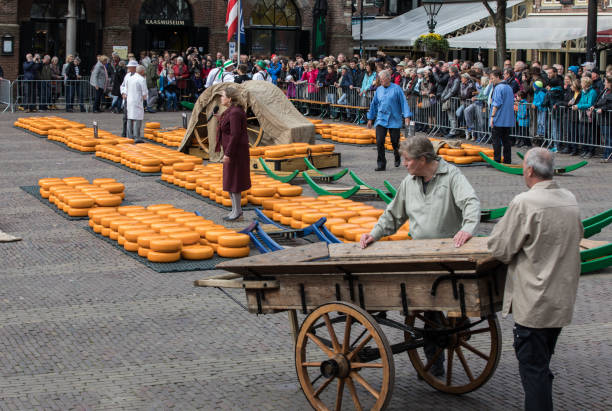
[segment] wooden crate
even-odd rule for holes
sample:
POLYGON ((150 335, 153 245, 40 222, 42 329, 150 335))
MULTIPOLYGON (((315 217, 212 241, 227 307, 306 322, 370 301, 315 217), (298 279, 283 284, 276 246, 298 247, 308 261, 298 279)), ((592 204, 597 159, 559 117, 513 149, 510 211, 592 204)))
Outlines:
MULTIPOLYGON (((274 172, 281 171, 292 172, 296 170, 304 171, 308 169, 306 164, 303 159, 303 156, 298 158, 272 160, 268 159, 265 161, 268 167, 274 172)), ((341 154, 335 152, 327 154, 313 155, 311 161, 317 169, 334 168, 341 167, 341 154)), ((262 170, 258 158, 251 158, 251 170, 256 171, 262 170)))

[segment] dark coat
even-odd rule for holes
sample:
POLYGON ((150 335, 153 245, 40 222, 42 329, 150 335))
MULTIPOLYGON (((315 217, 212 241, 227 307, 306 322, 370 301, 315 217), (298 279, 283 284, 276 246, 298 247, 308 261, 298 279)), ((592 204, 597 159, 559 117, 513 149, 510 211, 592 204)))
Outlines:
POLYGON ((29 62, 27 61, 23 63, 24 80, 35 80, 39 78, 40 72, 42 68, 42 64, 31 61, 29 62))
POLYGON ((113 83, 112 90, 111 94, 114 96, 120 96, 121 94, 120 87, 123 82, 125 76, 127 72, 126 69, 121 67, 122 66, 117 66, 115 69, 113 79, 113 83))
POLYGON ((219 151, 222 145, 224 153, 230 159, 224 162, 223 173, 223 190, 234 193, 246 191, 251 187, 250 170, 249 141, 247 131, 246 112, 239 106, 234 105, 225 110, 221 116, 217 132, 217 144, 215 150, 219 151))

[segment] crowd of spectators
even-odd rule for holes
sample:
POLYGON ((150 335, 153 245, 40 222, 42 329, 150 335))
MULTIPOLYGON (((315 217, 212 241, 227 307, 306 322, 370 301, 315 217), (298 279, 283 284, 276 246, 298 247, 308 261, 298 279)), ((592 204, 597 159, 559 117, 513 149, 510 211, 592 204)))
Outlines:
MULTIPOLYGON (((281 87, 289 98, 320 100, 334 106, 329 115, 333 118, 342 116, 348 121, 365 122, 363 117, 375 89, 380 86, 378 75, 383 69, 389 71, 393 83, 400 85, 414 112, 418 131, 430 132, 434 127, 446 138, 464 138, 477 141, 486 140, 490 98, 493 87, 489 82, 489 72, 497 68, 503 71, 503 81, 511 87, 515 97, 516 122, 514 135, 525 136, 513 139, 516 145, 531 145, 534 140, 549 141, 551 150, 587 157, 592 157, 596 145, 609 145, 612 102, 610 83, 612 79, 612 64, 602 73, 591 63, 566 68, 559 64, 548 66, 536 61, 530 63, 505 61, 502 67, 485 67, 483 63, 459 60, 444 61, 425 56, 419 59, 391 57, 380 50, 375 57, 363 59, 357 54, 348 57, 341 53, 336 56, 295 55, 293 59, 273 54, 269 58, 240 55, 238 61, 227 60, 222 53, 200 55, 195 46, 179 54, 167 52, 142 52, 138 55, 128 54, 127 60, 137 60, 144 68, 149 95, 146 112, 175 111, 182 108, 181 102, 194 102, 205 89, 220 82, 268 81, 281 87)), ((114 52, 110 58, 99 56, 88 79, 78 56, 69 56, 61 66, 57 57, 28 54, 23 65, 23 78, 27 80, 46 80, 43 85, 26 85, 23 89, 25 108, 31 111, 57 108, 58 98, 64 89, 66 111, 71 111, 77 106, 85 112, 84 100, 92 99, 94 113, 105 108, 117 113, 123 111, 119 88, 126 73, 126 62, 114 52)))

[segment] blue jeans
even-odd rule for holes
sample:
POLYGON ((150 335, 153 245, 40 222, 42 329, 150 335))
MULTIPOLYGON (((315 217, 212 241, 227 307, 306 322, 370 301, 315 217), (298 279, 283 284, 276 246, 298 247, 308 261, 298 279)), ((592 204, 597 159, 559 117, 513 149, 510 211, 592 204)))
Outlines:
POLYGON ((560 133, 560 125, 559 123, 560 119, 556 118, 553 116, 551 116, 551 135, 553 143, 553 147, 557 148, 559 143, 560 133))
POLYGON ((166 97, 167 106, 167 110, 174 109, 174 110, 178 109, 178 105, 177 94, 174 92, 165 91, 164 93, 166 97))
POLYGON ((546 126, 547 112, 538 110, 537 115, 537 134, 541 136, 545 136, 546 134, 546 126))

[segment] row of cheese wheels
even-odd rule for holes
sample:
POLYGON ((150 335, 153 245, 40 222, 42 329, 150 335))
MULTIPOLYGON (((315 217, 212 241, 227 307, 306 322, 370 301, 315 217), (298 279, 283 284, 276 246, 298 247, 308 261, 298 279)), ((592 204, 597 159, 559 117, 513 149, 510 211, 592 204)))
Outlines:
POLYGON ((52 129, 48 131, 47 139, 60 142, 73 149, 84 152, 96 152, 96 145, 111 145, 131 143, 132 139, 117 136, 109 132, 102 130, 98 130, 98 138, 94 138, 94 132, 92 128, 76 128, 72 129, 52 129))
POLYGON ((64 129, 85 128, 85 125, 81 123, 69 120, 56 116, 36 116, 32 117, 21 117, 16 120, 13 125, 17 127, 25 129, 40 135, 47 136, 49 130, 56 129, 64 129))
POLYGON ((96 156, 102 158, 115 162, 144 173, 155 173, 160 172, 162 166, 180 163, 202 164, 202 158, 182 153, 175 150, 149 143, 143 143, 140 144, 96 145, 96 156))
POLYGON ((479 154, 481 152, 489 156, 493 156, 493 149, 472 144, 465 143, 467 144, 461 144, 460 148, 451 148, 446 144, 438 150, 438 154, 444 159, 449 162, 452 162, 458 164, 470 164, 474 162, 480 162, 484 161, 479 154))
POLYGON ((40 179, 38 182, 40 195, 47 199, 65 213, 72 217, 86 217, 89 210, 98 207, 108 207, 119 206, 122 202, 124 198, 124 185, 111 178, 102 178, 94 179, 91 183, 83 177, 77 177, 57 178, 53 177, 40 179))
POLYGON ((93 231, 118 242, 126 251, 135 252, 152 262, 161 263, 177 262, 181 259, 192 260, 211 259, 215 253, 221 257, 232 258, 246 257, 250 254, 249 236, 224 227, 193 213, 177 208, 170 204, 157 204, 146 207, 136 205, 91 209, 88 214, 90 226, 93 231))
MULTIPOLYGON (((309 226, 323 218, 327 219, 325 225, 336 237, 345 242, 358 242, 362 235, 370 232, 384 211, 363 203, 344 199, 342 197, 330 195, 330 196, 309 197, 301 196, 288 199, 270 199, 262 201, 263 213, 270 218, 286 226, 296 229, 301 229, 309 226)), ((382 238, 385 240, 409 240, 408 230, 409 226, 407 221, 394 235, 382 238)))
POLYGON ((334 144, 326 144, 312 145, 305 143, 290 143, 292 144, 268 146, 250 147, 249 152, 250 156, 256 158, 262 157, 265 159, 276 159, 299 158, 305 157, 309 153, 312 155, 319 155, 332 153, 335 149, 334 144))
POLYGON ((367 128, 354 125, 350 125, 330 123, 331 124, 316 124, 315 127, 316 131, 324 138, 343 143, 347 143, 365 145, 375 143, 376 139, 375 129, 367 129, 367 128))
POLYGON ((182 128, 178 128, 170 130, 160 130, 160 123, 154 122, 146 122, 144 130, 144 138, 158 142, 168 146, 179 147, 182 141, 186 131, 186 129, 182 128))
MULTIPOLYGON (((191 163, 176 163, 172 166, 162 166, 161 180, 168 182, 189 190, 193 190, 197 193, 227 207, 231 206, 231 200, 228 192, 223 190, 223 164, 217 163, 210 163, 206 165, 195 165, 191 163)), ((243 206, 249 203, 260 206, 265 199, 294 197, 302 195, 302 187, 285 183, 281 183, 265 175, 251 173, 251 188, 241 193, 241 202, 243 206)))

